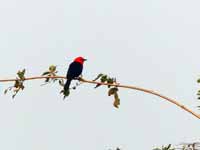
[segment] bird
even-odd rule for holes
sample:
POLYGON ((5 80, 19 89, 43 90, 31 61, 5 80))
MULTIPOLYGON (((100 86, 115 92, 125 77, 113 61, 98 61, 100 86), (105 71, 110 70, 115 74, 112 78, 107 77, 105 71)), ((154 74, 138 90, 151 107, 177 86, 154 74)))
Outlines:
POLYGON ((72 80, 75 79, 76 79, 82 74, 83 66, 84 63, 87 59, 84 58, 80 56, 74 59, 74 60, 69 66, 66 77, 67 77, 67 80, 64 86, 64 91, 69 91, 69 88, 72 80))

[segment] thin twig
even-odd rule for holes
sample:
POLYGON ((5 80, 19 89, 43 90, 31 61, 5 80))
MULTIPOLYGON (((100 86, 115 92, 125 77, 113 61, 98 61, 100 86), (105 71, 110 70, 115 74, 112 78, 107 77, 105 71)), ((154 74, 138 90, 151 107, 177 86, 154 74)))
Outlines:
MULTIPOLYGON (((159 93, 152 90, 147 89, 138 87, 136 86, 130 86, 118 84, 103 83, 101 82, 92 81, 84 79, 81 78, 80 81, 83 82, 93 84, 107 85, 119 87, 124 88, 136 90, 151 94, 157 96, 170 102, 191 114, 199 119, 200 119, 200 114, 198 114, 191 110, 185 106, 178 102, 177 101, 177 100, 170 98, 159 93)), ((33 77, 25 78, 25 80, 32 80, 43 79, 50 78, 54 79, 58 78, 62 79, 66 79, 66 77, 62 76, 52 76, 48 77, 44 76, 35 76, 37 77, 33 77)), ((12 82, 18 80, 16 79, 2 79, 4 80, 0 80, 0 82, 12 82)))

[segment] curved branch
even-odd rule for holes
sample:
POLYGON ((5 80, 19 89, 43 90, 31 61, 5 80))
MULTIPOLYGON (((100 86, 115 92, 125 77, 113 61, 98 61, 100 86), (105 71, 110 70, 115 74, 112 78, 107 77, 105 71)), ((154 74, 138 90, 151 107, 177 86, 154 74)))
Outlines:
MULTIPOLYGON (((198 114, 188 108, 175 100, 175 99, 170 98, 159 93, 152 90, 147 89, 138 87, 136 86, 130 86, 118 84, 103 83, 101 82, 92 81, 84 79, 81 78, 80 81, 83 82, 93 84, 107 85, 120 87, 123 88, 136 90, 151 94, 159 97, 166 100, 175 105, 186 111, 194 116, 199 119, 200 119, 200 114, 198 114)), ((43 79, 50 78, 55 79, 57 78, 62 79, 66 79, 66 77, 62 76, 49 76, 51 77, 43 76, 38 76, 34 77, 31 77, 23 79, 26 80, 32 80, 43 79)), ((2 79, 4 80, 0 80, 0 82, 12 82, 17 80, 19 79, 2 79)))

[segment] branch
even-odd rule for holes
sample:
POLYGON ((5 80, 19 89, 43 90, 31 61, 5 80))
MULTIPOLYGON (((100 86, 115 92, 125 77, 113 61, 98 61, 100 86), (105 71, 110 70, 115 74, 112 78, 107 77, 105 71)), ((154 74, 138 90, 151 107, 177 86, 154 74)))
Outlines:
MULTIPOLYGON (((186 111, 194 116, 199 119, 200 119, 200 114, 198 114, 188 108, 182 104, 178 102, 177 101, 177 100, 170 98, 159 93, 152 90, 147 89, 138 87, 136 86, 132 86, 117 84, 104 83, 100 82, 92 81, 84 79, 80 78, 82 79, 79 79, 81 82, 93 84, 102 85, 108 85, 122 88, 131 89, 144 92, 150 94, 154 95, 166 100, 175 105, 186 111)), ((33 77, 25 78, 24 81, 27 80, 34 80, 50 78, 53 79, 66 79, 66 77, 62 76, 52 76, 48 77, 44 76, 35 76, 37 77, 33 77)), ((17 80, 19 79, 2 79, 4 80, 0 80, 0 82, 12 82, 17 80)))

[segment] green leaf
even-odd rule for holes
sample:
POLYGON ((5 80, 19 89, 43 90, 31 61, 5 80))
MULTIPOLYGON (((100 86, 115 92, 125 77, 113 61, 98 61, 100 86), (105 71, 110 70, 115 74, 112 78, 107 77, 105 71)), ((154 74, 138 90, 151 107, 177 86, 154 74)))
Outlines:
POLYGON ((171 145, 170 143, 166 148, 168 150, 170 149, 171 145))
MULTIPOLYGON (((109 90, 108 91, 108 96, 114 95, 114 104, 113 102, 114 107, 119 108, 120 102, 120 101, 117 91, 118 93, 118 89, 114 84, 112 89, 111 86, 113 85, 108 85, 109 90)), ((116 78, 112 78, 108 76, 105 74, 100 74, 92 81, 95 81, 99 79, 100 79, 100 82, 103 83, 112 84, 116 83, 116 78)), ((97 85, 93 88, 96 88, 102 85, 100 83, 99 84, 98 82, 97 85)))
POLYGON ((49 82, 50 78, 46 78, 45 81, 46 83, 49 82))
POLYGON ((117 92, 115 92, 114 97, 115 99, 113 105, 115 108, 119 108, 120 102, 119 96, 118 96, 117 92))
MULTIPOLYGON (((160 148, 155 148, 152 150, 175 150, 175 148, 170 148, 173 146, 170 144, 167 146, 163 146, 160 148)), ((183 149, 184 149, 184 148, 183 147, 183 149)))
POLYGON ((94 88, 99 88, 97 87, 101 86, 101 84, 97 84, 94 88))
POLYGON ((8 90, 7 88, 4 92, 4 94, 7 94, 8 90))
POLYGON ((100 80, 102 81, 100 82, 104 82, 103 83, 107 81, 107 75, 103 75, 100 80))
POLYGON ((44 76, 50 74, 50 72, 48 71, 45 72, 41 75, 44 76))
POLYGON ((19 80, 16 80, 14 84, 14 87, 17 88, 18 88, 20 84, 19 80))
MULTIPOLYGON (((108 78, 107 81, 107 83, 112 84, 114 83, 114 78, 108 78)), ((108 88, 112 87, 110 86, 112 85, 108 85, 108 88)))
POLYGON ((23 69, 22 71, 18 71, 17 74, 20 79, 22 80, 26 79, 25 78, 24 74, 25 76, 25 71, 27 70, 23 69))
POLYGON ((114 81, 114 78, 108 78, 107 81, 107 83, 111 83, 111 85, 114 81))
POLYGON ((75 90, 76 90, 76 86, 73 86, 72 89, 75 90))
POLYGON ((25 73, 26 69, 23 69, 22 72, 23 75, 25 75, 25 73))
POLYGON ((51 72, 55 72, 56 70, 56 66, 55 65, 51 65, 49 68, 50 73, 51 72))
POLYGON ((114 95, 118 90, 119 89, 115 87, 110 89, 109 88, 108 95, 109 96, 114 95))
POLYGON ((66 90, 66 92, 63 88, 63 90, 61 90, 60 94, 63 94, 64 95, 63 99, 64 99, 70 95, 70 90, 66 90))
POLYGON ((103 75, 101 72, 93 81, 97 81, 100 77, 104 76, 103 75))
POLYGON ((200 83, 200 77, 197 81, 197 83, 200 83))
POLYGON ((59 85, 62 86, 64 86, 64 82, 63 79, 60 79, 59 81, 59 85))
MULTIPOLYGON (((105 83, 107 80, 107 75, 99 74, 100 81, 103 83, 105 83), (100 79, 100 77, 101 77, 101 78, 100 79)), ((101 84, 97 84, 94 88, 99 88, 97 87, 101 86, 101 84)))
POLYGON ((14 94, 12 96, 13 100, 19 91, 19 89, 15 89, 17 90, 14 90, 14 94))
POLYGON ((53 83, 54 83, 59 79, 52 79, 53 83))
POLYGON ((20 88, 23 90, 25 89, 23 88, 25 88, 23 84, 22 84, 20 88))
POLYGON ((12 99, 14 99, 16 95, 17 94, 13 94, 12 97, 12 99))

